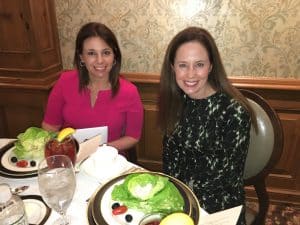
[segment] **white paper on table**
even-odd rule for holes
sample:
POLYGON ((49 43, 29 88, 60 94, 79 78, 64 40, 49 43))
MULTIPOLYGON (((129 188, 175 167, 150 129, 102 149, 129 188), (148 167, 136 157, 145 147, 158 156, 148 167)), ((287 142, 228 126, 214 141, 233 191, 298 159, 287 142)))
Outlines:
POLYGON ((102 135, 97 135, 85 141, 80 143, 79 146, 79 150, 77 154, 77 163, 80 162, 88 157, 96 151, 99 145, 100 142, 101 144, 102 135))
POLYGON ((81 143, 89 139, 98 135, 101 135, 101 139, 99 144, 97 145, 101 145, 107 143, 108 131, 108 127, 106 126, 102 126, 104 127, 96 127, 90 128, 76 129, 75 133, 73 135, 79 143, 81 143))
POLYGON ((237 222, 242 208, 241 204, 240 206, 235 207, 218 212, 211 214, 206 215, 202 217, 201 217, 199 225, 235 225, 237 222))

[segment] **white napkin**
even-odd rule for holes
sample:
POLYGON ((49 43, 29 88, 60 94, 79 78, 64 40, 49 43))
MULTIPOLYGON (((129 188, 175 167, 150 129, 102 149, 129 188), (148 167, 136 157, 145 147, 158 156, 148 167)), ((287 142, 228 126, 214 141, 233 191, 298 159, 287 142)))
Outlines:
POLYGON ((109 146, 100 146, 102 147, 98 147, 97 151, 95 152, 81 164, 80 168, 89 176, 95 178, 98 182, 103 183, 107 182, 107 181, 116 177, 133 166, 126 160, 126 158, 118 154, 118 150, 116 148, 109 146))

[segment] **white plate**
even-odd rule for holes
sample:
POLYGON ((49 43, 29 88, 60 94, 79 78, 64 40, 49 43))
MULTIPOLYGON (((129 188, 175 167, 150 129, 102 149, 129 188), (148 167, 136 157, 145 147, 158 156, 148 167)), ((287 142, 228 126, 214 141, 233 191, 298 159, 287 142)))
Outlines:
POLYGON ((40 196, 36 195, 29 195, 25 196, 21 196, 25 206, 25 209, 29 224, 36 224, 41 225, 45 223, 50 215, 51 211, 51 209, 45 204, 40 196))
POLYGON ((17 167, 14 162, 13 164, 11 161, 11 157, 14 156, 13 150, 15 147, 14 148, 14 143, 11 143, 7 145, 0 149, 0 174, 5 177, 22 178, 26 178, 30 177, 37 176, 37 169, 38 161, 36 161, 36 166, 32 167, 29 165, 25 168, 17 167))
MULTIPOLYGON (((92 212, 88 212, 88 215, 93 217, 93 221, 98 225, 138 225, 140 221, 145 215, 144 213, 136 210, 130 209, 124 214, 116 216, 112 216, 112 209, 111 207, 114 202, 111 198, 111 193, 115 185, 122 183, 128 174, 126 174, 117 177, 111 180, 101 187, 93 194, 92 198, 89 203, 89 207, 92 212), (126 222, 125 218, 124 218, 127 214, 131 214, 134 219, 130 222, 126 222)), ((139 173, 148 173, 156 175, 166 176, 176 187, 180 192, 184 200, 185 204, 184 208, 184 212, 188 214, 195 220, 195 224, 199 223, 200 214, 201 210, 199 203, 196 197, 190 189, 184 184, 178 180, 165 174, 157 172, 136 172, 139 173)))
POLYGON ((36 166, 32 167, 30 165, 30 161, 28 161, 28 166, 23 168, 24 167, 18 167, 14 164, 16 163, 11 162, 11 158, 16 155, 13 153, 13 149, 16 147, 13 147, 9 149, 2 155, 1 160, 1 165, 5 168, 12 171, 19 172, 31 172, 37 170, 37 167, 38 163, 36 160, 36 166))
POLYGON ((97 180, 98 182, 103 183, 107 182, 109 180, 114 178, 118 176, 123 172, 127 170, 132 167, 132 166, 123 155, 117 155, 116 159, 111 164, 107 164, 103 165, 100 164, 95 167, 94 165, 95 165, 92 157, 87 158, 80 166, 80 170, 81 170, 87 175, 97 180))
POLYGON ((108 188, 106 192, 103 194, 100 207, 101 207, 101 212, 103 215, 104 220, 108 223, 107 224, 122 224, 138 225, 141 220, 145 215, 145 214, 139 211, 131 209, 127 209, 129 210, 124 214, 116 216, 113 216, 111 207, 114 202, 112 201, 111 196, 112 191, 115 185, 116 185, 120 184, 124 182, 124 180, 121 180, 108 188), (125 216, 127 214, 128 214, 132 215, 133 219, 130 223, 126 223, 125 216))

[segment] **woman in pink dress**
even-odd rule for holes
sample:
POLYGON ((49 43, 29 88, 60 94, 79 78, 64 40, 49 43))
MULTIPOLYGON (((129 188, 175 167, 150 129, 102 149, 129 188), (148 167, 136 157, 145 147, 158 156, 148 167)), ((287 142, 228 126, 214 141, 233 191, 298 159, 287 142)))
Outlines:
POLYGON ((116 38, 113 32, 104 24, 92 22, 84 25, 80 30, 76 39, 76 47, 74 57, 75 70, 66 71, 62 73, 52 90, 49 97, 46 110, 42 124, 42 128, 49 131, 58 131, 65 127, 80 128, 86 128, 102 126, 108 126, 108 145, 112 146, 121 151, 128 149, 136 145, 140 138, 142 129, 143 119, 143 106, 136 86, 127 80, 120 76, 121 60, 121 52, 116 38))

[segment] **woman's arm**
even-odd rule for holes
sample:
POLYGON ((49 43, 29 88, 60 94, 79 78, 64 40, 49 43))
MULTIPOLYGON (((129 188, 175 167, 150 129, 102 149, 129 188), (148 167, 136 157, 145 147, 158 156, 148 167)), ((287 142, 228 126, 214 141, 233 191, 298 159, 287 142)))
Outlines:
MULTIPOLYGON (((217 143, 215 147, 219 155, 218 160, 219 165, 214 169, 214 173, 212 185, 221 181, 225 184, 227 182, 232 183, 233 181, 240 182, 243 178, 244 166, 248 150, 250 135, 250 128, 251 126, 249 113, 241 106, 237 106, 233 105, 227 107, 227 115, 225 116, 225 120, 217 143)), ((211 162, 216 162, 212 158, 211 162)))
POLYGON ((47 131, 51 131, 55 132, 59 131, 60 127, 60 126, 51 125, 43 121, 41 126, 42 126, 43 129, 47 131))
POLYGON ((138 91, 136 87, 131 85, 127 88, 126 97, 127 101, 126 112, 126 121, 124 129, 124 132, 122 137, 116 140, 109 142, 108 145, 110 145, 120 150, 126 150, 131 148, 135 146, 138 142, 141 136, 142 130, 144 113, 143 109, 143 105, 138 91))
POLYGON ((133 147, 138 143, 138 139, 133 138, 133 137, 128 136, 124 136, 119 139, 112 141, 108 143, 107 144, 107 145, 112 146, 118 149, 119 150, 124 150, 129 149, 133 147))

